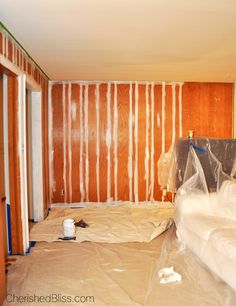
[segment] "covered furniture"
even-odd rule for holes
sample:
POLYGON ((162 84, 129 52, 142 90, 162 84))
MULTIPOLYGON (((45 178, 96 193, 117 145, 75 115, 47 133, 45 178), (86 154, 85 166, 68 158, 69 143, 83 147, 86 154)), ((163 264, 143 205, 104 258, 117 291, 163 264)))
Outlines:
MULTIPOLYGON (((236 191, 235 166, 236 154, 233 149, 235 142, 231 142, 222 140, 222 146, 219 141, 215 142, 220 152, 215 149, 214 153, 211 149, 214 142, 205 140, 204 148, 193 142, 189 145, 186 163, 184 168, 182 185, 177 189, 175 216, 175 220, 177 228, 177 234, 182 243, 200 258, 203 262, 206 265, 223 280, 236 290, 236 191), (223 149, 225 143, 229 143, 225 147, 225 157, 226 161, 223 160, 224 153, 223 149), (208 162, 203 163, 203 159, 208 162), (218 159, 219 155, 222 160, 218 159), (228 154, 230 150, 231 154, 228 154)), ((177 158, 175 170, 178 169, 179 162, 177 158)))

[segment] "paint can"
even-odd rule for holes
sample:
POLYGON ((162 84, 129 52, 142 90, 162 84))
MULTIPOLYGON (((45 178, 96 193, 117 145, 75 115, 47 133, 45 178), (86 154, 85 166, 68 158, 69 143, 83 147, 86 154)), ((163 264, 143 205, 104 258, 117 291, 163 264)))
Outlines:
POLYGON ((65 219, 63 222, 63 227, 64 237, 74 237, 75 235, 75 223, 74 225, 75 221, 72 219, 65 219))

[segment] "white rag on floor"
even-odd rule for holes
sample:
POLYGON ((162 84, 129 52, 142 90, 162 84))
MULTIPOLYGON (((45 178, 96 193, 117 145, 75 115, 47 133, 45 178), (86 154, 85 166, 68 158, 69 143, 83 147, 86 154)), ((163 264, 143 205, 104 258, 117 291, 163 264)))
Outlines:
POLYGON ((174 267, 173 266, 171 267, 166 267, 159 270, 158 275, 161 279, 160 280, 160 284, 165 284, 175 282, 181 282, 182 280, 182 276, 178 273, 174 271, 174 267))

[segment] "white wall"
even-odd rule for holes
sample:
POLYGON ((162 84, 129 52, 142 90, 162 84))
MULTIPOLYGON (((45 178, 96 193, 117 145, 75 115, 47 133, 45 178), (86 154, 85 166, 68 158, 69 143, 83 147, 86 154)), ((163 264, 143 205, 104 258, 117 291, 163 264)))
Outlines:
POLYGON ((41 92, 32 92, 31 97, 31 111, 29 114, 29 116, 31 112, 31 133, 32 137, 31 141, 32 171, 32 193, 33 209, 34 221, 38 222, 44 219, 43 210, 43 184, 42 161, 42 121, 41 98, 41 92))

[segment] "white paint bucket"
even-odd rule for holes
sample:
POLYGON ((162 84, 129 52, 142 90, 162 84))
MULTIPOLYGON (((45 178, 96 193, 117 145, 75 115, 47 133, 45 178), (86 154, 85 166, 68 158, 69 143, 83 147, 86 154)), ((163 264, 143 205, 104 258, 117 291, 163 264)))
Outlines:
POLYGON ((64 237, 74 237, 75 235, 75 229, 74 220, 72 219, 66 219, 63 221, 63 225, 64 237))

